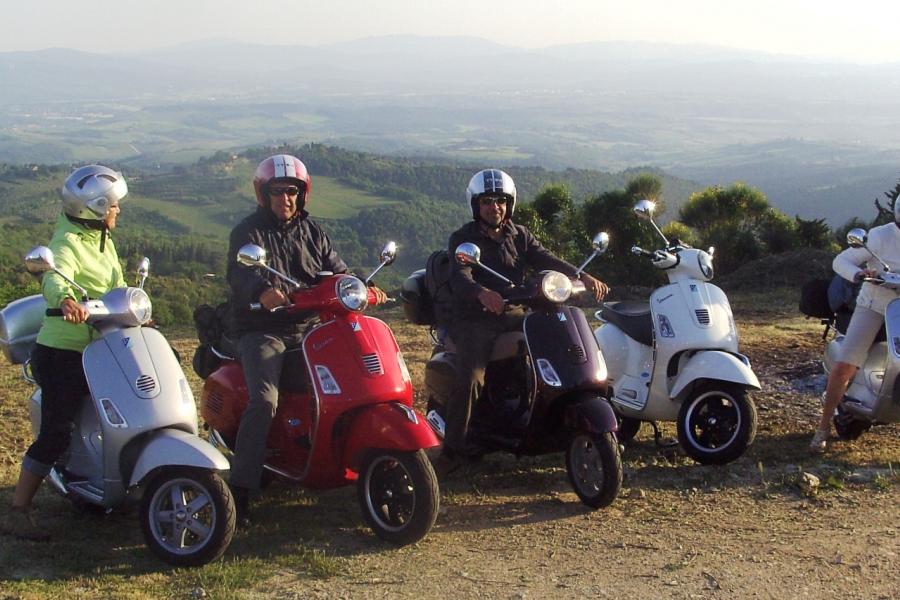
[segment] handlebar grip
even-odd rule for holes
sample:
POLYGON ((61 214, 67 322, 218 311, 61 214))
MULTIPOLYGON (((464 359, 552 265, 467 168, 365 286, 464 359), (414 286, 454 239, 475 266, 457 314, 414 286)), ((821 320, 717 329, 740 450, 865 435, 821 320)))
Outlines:
POLYGON ((63 312, 61 308, 47 308, 45 312, 46 316, 55 317, 59 317, 63 316, 63 312))

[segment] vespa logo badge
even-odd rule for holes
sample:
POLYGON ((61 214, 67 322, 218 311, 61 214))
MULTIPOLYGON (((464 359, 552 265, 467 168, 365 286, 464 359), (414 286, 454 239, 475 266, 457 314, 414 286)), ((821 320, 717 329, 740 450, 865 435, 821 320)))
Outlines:
POLYGON ((698 292, 698 289, 696 284, 690 284, 690 291, 693 292, 698 292))
POLYGON ((134 347, 134 343, 131 337, 124 337, 122 340, 123 348, 127 349, 131 349, 134 347))
POLYGON ((668 318, 664 315, 658 315, 659 328, 660 336, 668 338, 674 338, 675 334, 673 329, 668 318))
POLYGON ((355 321, 351 323, 351 327, 352 331, 357 332, 363 331, 360 323, 355 321))
POLYGON ((558 314, 557 312, 557 317, 560 322, 565 322, 568 320, 567 319, 564 313, 560 312, 558 314))
POLYGON ((672 297, 673 297, 674 294, 670 294, 662 298, 657 299, 657 303, 661 303, 667 300, 672 297))

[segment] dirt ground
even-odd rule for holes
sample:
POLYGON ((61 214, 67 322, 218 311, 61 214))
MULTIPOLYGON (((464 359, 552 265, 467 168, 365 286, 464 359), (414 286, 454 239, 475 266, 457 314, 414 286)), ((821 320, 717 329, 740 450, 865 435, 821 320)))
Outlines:
MULTIPOLYGON (((441 480, 441 509, 435 528, 417 545, 397 549, 377 540, 363 524, 353 489, 314 492, 273 484, 254 504, 254 526, 237 534, 223 561, 222 573, 240 573, 241 581, 205 585, 216 577, 215 564, 196 571, 163 571, 144 548, 131 515, 75 516, 63 500, 45 490, 39 497, 40 508, 66 536, 47 551, 35 544, 17 543, 0 566, 0 597, 5 597, 3 582, 49 580, 47 592, 16 586, 8 597, 82 596, 288 598, 738 598, 900 598, 900 425, 877 427, 853 442, 836 443, 823 458, 810 456, 806 448, 819 410, 821 328, 785 308, 784 313, 750 303, 735 307, 744 350, 765 388, 753 395, 760 415, 757 439, 745 456, 724 467, 704 467, 691 462, 679 449, 657 447, 647 424, 624 453, 626 478, 621 495, 610 507, 596 511, 586 510, 569 487, 561 455, 517 459, 511 455, 494 454, 441 480), (154 586, 165 580, 164 591, 136 591, 117 576, 154 586), (328 572, 314 572, 306 559, 311 551, 324 559, 328 572), (818 477, 819 487, 803 487, 804 472, 818 477), (188 580, 187 588, 168 587, 188 580)), ((29 440, 17 388, 0 412, 7 424, 0 455, 6 498, 23 450, 29 440)), ((420 383, 430 349, 425 330, 405 324, 398 312, 382 316, 393 326, 416 383, 420 383)), ((195 340, 170 336, 184 357, 191 356, 195 340)), ((674 436, 674 425, 664 424, 663 436, 674 436)))
MULTIPOLYGON (((742 345, 765 388, 754 395, 760 422, 756 442, 746 456, 724 467, 705 467, 693 463, 678 450, 657 448, 647 424, 625 453, 626 480, 621 496, 611 507, 594 512, 583 507, 568 487, 561 456, 518 459, 496 454, 442 480, 442 509, 434 530, 413 548, 373 551, 368 532, 334 536, 320 547, 343 561, 342 574, 322 582, 286 576, 257 589, 259 596, 296 597, 399 598, 528 598, 635 597, 664 598, 900 598, 900 426, 875 428, 853 443, 838 443, 822 458, 810 456, 807 449, 824 381, 820 374, 820 325, 792 317, 773 327, 770 315, 744 310, 742 345), (804 472, 819 477, 819 488, 802 487, 804 472)), ((418 377, 428 350, 421 331, 397 326, 397 333, 418 377)), ((674 436, 674 427, 667 424, 663 433, 674 436)))

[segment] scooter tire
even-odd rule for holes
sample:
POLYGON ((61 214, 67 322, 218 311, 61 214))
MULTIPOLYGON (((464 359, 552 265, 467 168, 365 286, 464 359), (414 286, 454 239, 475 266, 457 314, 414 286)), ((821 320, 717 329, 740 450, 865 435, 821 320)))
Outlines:
POLYGON ((378 537, 395 545, 405 545, 417 542, 429 532, 437 517, 439 506, 438 479, 424 451, 420 449, 414 452, 382 449, 372 449, 367 452, 362 461, 357 482, 357 494, 364 519, 378 537))
POLYGON ((678 439, 685 452, 693 459, 699 463, 707 465, 719 465, 728 463, 742 456, 755 438, 757 426, 757 413, 755 405, 748 395, 747 389, 736 384, 725 382, 707 382, 697 386, 683 402, 679 411, 677 426, 678 439), (725 408, 733 412, 735 429, 723 432, 721 427, 729 427, 729 421, 722 421, 723 414, 717 417, 709 412, 725 408))
POLYGON ((839 439, 846 441, 852 441, 858 439, 860 436, 871 428, 871 422, 855 418, 839 407, 838 406, 838 413, 833 419, 836 433, 839 439))
POLYGON ((162 471, 151 480, 144 491, 139 514, 140 525, 147 545, 158 557, 170 564, 180 567, 191 567, 203 565, 220 557, 228 547, 235 531, 236 517, 234 500, 227 485, 217 473, 185 467, 173 467, 162 471), (179 495, 185 503, 182 517, 175 517, 177 507, 172 506, 173 498, 179 495))
POLYGON ((606 432, 598 435, 578 431, 569 442, 565 458, 567 474, 571 485, 576 494, 583 503, 593 509, 603 508, 611 504, 617 497, 621 488, 623 479, 623 468, 618 444, 612 432, 606 432))

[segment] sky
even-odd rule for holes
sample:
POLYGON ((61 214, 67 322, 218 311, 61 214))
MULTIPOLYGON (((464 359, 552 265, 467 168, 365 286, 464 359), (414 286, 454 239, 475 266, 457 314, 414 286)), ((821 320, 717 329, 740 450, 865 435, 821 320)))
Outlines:
POLYGON ((541 47, 558 44, 618 40, 714 45, 807 57, 865 63, 900 62, 900 34, 895 30, 900 19, 900 4, 886 0, 597 0, 123 0, 1 0, 4 18, 0 19, 0 51, 23 51, 59 47, 105 53, 164 47, 187 42, 224 38, 244 42, 277 45, 321 45, 379 35, 473 36, 516 47, 541 47))

